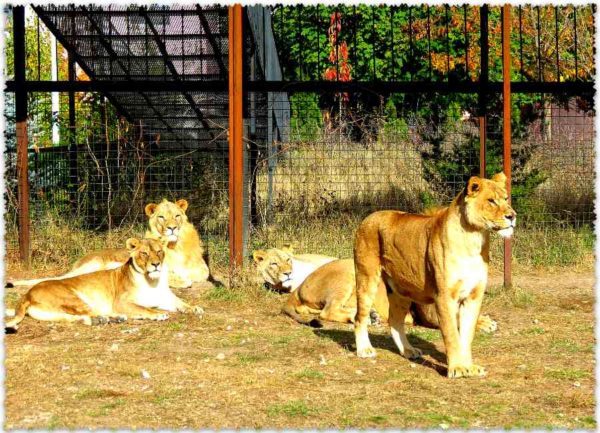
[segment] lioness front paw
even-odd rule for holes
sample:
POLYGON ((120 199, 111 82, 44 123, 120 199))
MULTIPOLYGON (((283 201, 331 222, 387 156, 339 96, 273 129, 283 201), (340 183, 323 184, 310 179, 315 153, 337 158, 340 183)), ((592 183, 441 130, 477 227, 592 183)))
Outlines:
POLYGON ((199 306, 193 306, 192 308, 192 312, 195 314, 200 316, 204 314, 205 312, 203 308, 199 306))
POLYGON ((450 378, 473 377, 484 377, 487 373, 484 367, 474 364, 468 366, 461 366, 449 367, 447 377, 450 378))
POLYGON ((368 346, 368 347, 357 349, 357 357, 362 358, 372 358, 376 357, 376 353, 375 349, 371 346, 368 346))
POLYGON ((480 315, 477 322, 477 330, 487 333, 491 333, 495 332, 498 328, 497 322, 492 319, 489 315, 480 315))
POLYGON ((126 315, 116 315, 118 316, 113 316, 109 318, 109 323, 122 323, 128 320, 126 315))
POLYGON ((404 348, 404 353, 401 355, 410 360, 415 360, 420 358, 424 355, 423 354, 422 350, 419 349, 414 347, 404 348))
POLYGON ((168 319, 169 317, 170 316, 166 313, 160 313, 162 314, 157 314, 150 317, 149 318, 150 320, 159 321, 163 321, 168 319))

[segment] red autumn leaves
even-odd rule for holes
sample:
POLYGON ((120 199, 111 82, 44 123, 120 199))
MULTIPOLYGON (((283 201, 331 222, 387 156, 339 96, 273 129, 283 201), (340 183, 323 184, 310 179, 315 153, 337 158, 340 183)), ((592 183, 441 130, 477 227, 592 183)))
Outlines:
MULTIPOLYGON (((328 30, 329 42, 330 46, 329 61, 333 64, 324 71, 323 76, 325 80, 332 81, 340 81, 345 82, 351 80, 351 67, 348 61, 348 49, 347 44, 344 40, 338 43, 338 37, 342 27, 341 23, 342 15, 340 12, 334 12, 330 18, 330 25, 328 30)), ((344 101, 348 101, 348 93, 343 93, 342 97, 344 101)))

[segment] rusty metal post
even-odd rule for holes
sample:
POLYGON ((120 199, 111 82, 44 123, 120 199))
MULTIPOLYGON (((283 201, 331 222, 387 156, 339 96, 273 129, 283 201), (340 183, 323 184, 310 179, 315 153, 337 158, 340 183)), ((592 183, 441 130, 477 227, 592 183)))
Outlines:
MULTIPOLYGON (((502 35, 503 41, 502 45, 503 65, 503 166, 504 172, 507 178, 507 192, 510 203, 511 199, 511 69, 510 46, 510 24, 511 20, 510 13, 510 5, 506 4, 502 10, 502 35)), ((511 239, 504 239, 504 287, 508 288, 512 287, 512 275, 511 268, 512 248, 511 239)))
POLYGON ((25 268, 29 268, 30 262, 30 226, 29 203, 28 156, 27 115, 27 92, 25 86, 26 77, 25 42, 25 12, 23 6, 14 6, 13 11, 14 70, 16 90, 15 95, 16 132, 17 160, 18 194, 19 253, 21 261, 25 268))
POLYGON ((488 24, 488 6, 483 4, 480 8, 480 36, 481 70, 479 80, 479 91, 478 95, 479 101, 479 123, 480 145, 480 177, 486 177, 486 157, 487 111, 487 102, 489 75, 489 47, 488 24))
POLYGON ((229 7, 229 203, 230 211, 229 234, 230 256, 230 269, 233 273, 241 268, 243 264, 243 110, 243 93, 242 84, 243 76, 242 72, 243 66, 242 9, 241 5, 237 4, 229 7))

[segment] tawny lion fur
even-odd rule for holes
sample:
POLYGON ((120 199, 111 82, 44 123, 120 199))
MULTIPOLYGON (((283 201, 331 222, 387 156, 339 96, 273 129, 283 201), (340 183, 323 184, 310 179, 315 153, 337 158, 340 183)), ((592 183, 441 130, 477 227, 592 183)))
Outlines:
MULTIPOLYGON (((210 278, 209 270, 203 244, 194 226, 189 222, 185 213, 188 207, 188 202, 182 199, 175 202, 164 200, 159 204, 150 203, 145 206, 145 212, 148 218, 148 224, 149 228, 146 233, 146 237, 162 241, 167 245, 165 263, 169 269, 169 286, 176 288, 188 288, 195 282, 203 282, 210 278)), ((90 253, 76 261, 67 273, 56 277, 11 281, 6 286, 31 286, 44 281, 64 279, 97 271, 117 268, 128 260, 129 254, 126 249, 115 248, 101 250, 90 253)))
POLYGON ((401 355, 410 358, 421 357, 421 351, 410 344, 405 335, 404 322, 412 302, 423 304, 434 303, 446 350, 448 365, 448 378, 486 375, 485 369, 472 361, 471 346, 487 281, 489 254, 489 233, 495 231, 505 237, 511 236, 517 215, 509 204, 506 187, 506 176, 500 172, 490 180, 473 176, 448 207, 429 216, 410 214, 398 211, 382 211, 373 213, 363 220, 356 233, 354 253, 357 299, 357 311, 355 321, 355 336, 358 357, 373 357, 376 353, 370 342, 368 334, 369 313, 381 282, 388 288, 389 320, 392 337, 401 355))
POLYGON ((309 275, 321 266, 337 259, 336 258, 317 254, 295 254, 291 245, 287 245, 280 249, 274 248, 266 250, 256 250, 252 253, 258 277, 272 289, 282 292, 292 292, 296 290, 309 275))
POLYGON ((193 312, 200 314, 204 311, 199 307, 189 305, 172 293, 167 283, 167 275, 164 266, 164 249, 161 242, 151 239, 139 240, 131 237, 125 244, 130 257, 123 265, 115 269, 103 270, 60 280, 43 281, 37 284, 22 296, 15 310, 15 317, 6 323, 6 329, 10 332, 16 331, 24 317, 28 315, 38 320, 80 322, 88 325, 133 319, 164 320, 168 318, 167 311, 193 312))
MULTIPOLYGON (((300 323, 315 326, 320 326, 319 322, 301 316, 304 314, 318 314, 320 319, 330 321, 346 323, 354 322, 357 307, 354 259, 339 259, 321 266, 309 275, 295 292, 290 294, 282 311, 300 323)), ((406 323, 437 329, 439 324, 434 305, 412 303, 409 313, 406 317, 406 323)), ((378 287, 373 304, 374 309, 381 320, 387 322, 389 315, 389 305, 385 285, 382 281, 378 287)), ((483 332, 494 332, 498 326, 489 316, 481 314, 477 322, 477 329, 483 332)))

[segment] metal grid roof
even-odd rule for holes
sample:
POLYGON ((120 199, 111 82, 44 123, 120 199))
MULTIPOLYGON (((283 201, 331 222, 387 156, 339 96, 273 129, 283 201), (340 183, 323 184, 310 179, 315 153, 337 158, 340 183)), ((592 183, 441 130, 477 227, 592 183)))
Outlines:
MULTIPOLYGON (((197 5, 153 5, 148 7, 115 5, 106 7, 75 5, 49 5, 35 7, 36 12, 57 38, 74 57, 78 64, 92 80, 117 81, 173 81, 178 82, 201 81, 225 82, 228 78, 228 13, 226 7, 201 7, 197 5)), ((227 93, 192 92, 188 91, 155 93, 133 89, 131 93, 115 92, 107 94, 111 101, 122 114, 134 122, 141 122, 148 130, 163 132, 165 139, 180 140, 215 140, 227 128, 228 108, 227 93)))

